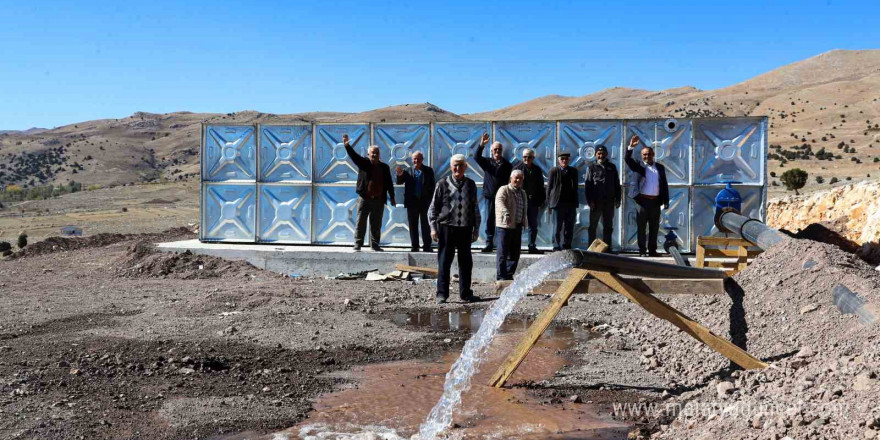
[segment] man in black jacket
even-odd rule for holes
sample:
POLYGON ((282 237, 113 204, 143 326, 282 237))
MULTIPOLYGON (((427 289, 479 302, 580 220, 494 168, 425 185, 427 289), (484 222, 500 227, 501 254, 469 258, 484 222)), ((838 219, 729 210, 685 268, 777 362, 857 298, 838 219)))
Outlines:
POLYGON ((612 245, 613 217, 615 209, 620 207, 622 199, 618 171, 615 165, 607 160, 607 148, 600 144, 595 151, 596 161, 589 165, 586 172, 585 185, 585 196, 590 209, 590 222, 588 230, 589 244, 596 240, 598 224, 601 218, 603 229, 603 241, 610 246, 612 245))
POLYGON ((344 134, 342 141, 348 156, 359 169, 355 192, 360 196, 357 215, 354 251, 358 252, 362 248, 368 217, 370 225, 370 238, 371 248, 375 251, 383 251, 379 245, 385 203, 389 198, 392 206, 396 206, 393 183, 388 165, 380 161, 380 152, 378 147, 374 145, 369 147, 367 151, 369 160, 360 155, 350 146, 348 134, 344 134))
POLYGON ((665 169, 662 164, 654 162, 654 151, 652 147, 646 146, 642 149, 641 154, 642 162, 636 161, 633 157, 634 148, 639 144, 640 140, 638 136, 633 136, 627 149, 625 160, 627 165, 633 173, 634 180, 633 185, 629 187, 628 196, 633 199, 636 204, 637 212, 636 216, 639 252, 640 256, 657 256, 658 235, 661 209, 669 207, 669 192, 665 169), (646 225, 648 229, 647 242, 645 231, 646 225))
POLYGON ((405 184, 404 197, 404 204, 407 210, 407 216, 411 241, 411 251, 416 253, 419 249, 419 232, 420 228, 424 252, 431 252, 432 248, 428 213, 435 187, 435 177, 433 168, 423 165, 423 154, 419 151, 414 151, 411 156, 413 167, 411 174, 400 166, 396 166, 397 184, 405 184))
POLYGON ((539 166, 535 164, 535 152, 527 148, 522 151, 522 162, 515 166, 513 170, 519 170, 523 172, 524 177, 523 188, 528 196, 527 211, 527 215, 529 230, 529 235, 528 250, 529 254, 542 254, 543 252, 538 249, 536 245, 539 224, 538 220, 539 212, 543 207, 546 197, 544 181, 544 172, 539 166))
POLYGON ((564 152, 558 155, 559 166, 552 168, 549 172, 547 192, 547 203, 550 210, 555 212, 556 217, 556 228, 553 240, 553 250, 571 249, 578 202, 578 171, 568 165, 570 161, 570 153, 564 152))
POLYGON ((494 248, 495 226, 495 195, 500 187, 508 184, 512 170, 512 164, 507 159, 503 157, 503 145, 499 142, 493 142, 491 149, 491 158, 487 158, 483 156, 483 151, 489 140, 489 136, 486 132, 482 138, 480 144, 477 149, 475 159, 477 163, 484 172, 483 187, 482 195, 488 205, 485 230, 487 245, 480 252, 487 253, 492 252, 494 248))

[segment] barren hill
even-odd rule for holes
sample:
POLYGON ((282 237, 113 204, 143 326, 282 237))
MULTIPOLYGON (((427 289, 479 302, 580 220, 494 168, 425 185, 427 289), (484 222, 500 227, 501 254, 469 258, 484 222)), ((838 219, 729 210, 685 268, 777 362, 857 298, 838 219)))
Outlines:
POLYGON ((312 121, 323 122, 392 122, 454 120, 681 117, 764 115, 770 117, 771 172, 776 175, 795 166, 806 169, 811 175, 807 190, 825 187, 835 178, 844 183, 848 178, 862 180, 871 174, 880 175, 880 50, 835 50, 776 69, 743 82, 716 90, 700 90, 693 87, 681 87, 657 91, 617 87, 578 97, 549 95, 497 110, 460 116, 428 103, 399 105, 358 113, 320 112, 279 115, 248 111, 226 114, 213 114, 184 112, 157 114, 138 112, 126 118, 89 121, 45 130, 0 133, 0 185, 16 184, 27 186, 75 180, 82 183, 107 185, 162 180, 184 180, 196 177, 198 172, 198 130, 201 122, 253 122, 276 123, 312 121), (824 183, 816 183, 817 175, 824 183))

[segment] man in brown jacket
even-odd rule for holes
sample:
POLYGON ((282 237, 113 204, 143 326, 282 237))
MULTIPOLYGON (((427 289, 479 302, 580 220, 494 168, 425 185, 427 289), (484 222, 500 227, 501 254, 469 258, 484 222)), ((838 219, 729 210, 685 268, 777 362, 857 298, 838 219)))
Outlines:
POLYGON ((510 176, 510 183, 499 188, 495 198, 495 214, 496 234, 498 246, 496 257, 497 274, 496 280, 512 280, 519 261, 523 229, 528 227, 528 197, 523 189, 524 173, 520 170, 514 170, 510 176))

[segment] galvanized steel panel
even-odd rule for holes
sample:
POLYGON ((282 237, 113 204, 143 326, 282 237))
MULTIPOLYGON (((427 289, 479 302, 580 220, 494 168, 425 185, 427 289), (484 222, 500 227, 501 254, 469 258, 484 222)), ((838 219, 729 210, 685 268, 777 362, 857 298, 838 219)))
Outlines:
MULTIPOLYGON (((538 232, 536 241, 536 245, 540 248, 551 248, 553 235, 555 231, 555 219, 550 211, 546 207, 538 212, 538 232)), ((528 228, 523 230, 522 243, 523 248, 526 248, 528 244, 529 234, 528 228)))
MULTIPOLYGON (((658 235, 658 251, 662 251, 668 225, 676 228, 676 233, 680 239, 680 249, 684 252, 689 252, 691 248, 690 232, 691 228, 690 205, 690 187, 677 187, 669 186, 670 206, 665 209, 661 210, 660 229, 658 235)), ((636 213, 636 202, 632 199, 626 196, 624 201, 623 236, 623 250, 630 251, 638 251, 636 213)))
MULTIPOLYGON (((359 198, 355 191, 354 186, 313 186, 313 216, 312 239, 313 243, 326 244, 354 244, 357 208, 359 198)), ((369 244, 369 227, 366 232, 365 243, 369 244)))
POLYGON ((390 201, 385 206, 382 224, 382 228, 380 244, 385 245, 403 246, 410 247, 411 245, 407 215, 407 210, 404 206, 404 186, 395 186, 395 196, 398 206, 391 206, 390 201))
POLYGON ((273 243, 311 243, 311 187, 307 185, 275 185, 261 185, 259 195, 259 241, 273 243))
POLYGON ((430 124, 376 124, 373 128, 373 138, 375 143, 380 149, 382 161, 387 162, 393 171, 398 165, 406 169, 412 168, 411 154, 416 151, 420 151, 423 156, 424 164, 430 166, 431 162, 430 153, 430 124))
POLYGON ((695 120, 695 147, 694 184, 715 184, 731 181, 747 184, 764 185, 765 163, 765 140, 766 132, 765 119, 747 118, 695 120))
MULTIPOLYGON (((574 247, 586 249, 590 246, 589 237, 590 211, 589 205, 587 204, 583 186, 579 186, 579 207, 578 205, 573 245, 574 247)), ((621 209, 615 209, 613 223, 611 250, 616 250, 620 248, 620 219, 621 209)), ((600 221, 597 230, 597 238, 602 238, 603 234, 604 228, 600 221)))
POLYGON ((255 129, 253 125, 205 125, 203 136, 202 167, 202 181, 210 181, 214 182, 239 180, 256 181, 256 144, 255 129))
POLYGON ((556 123, 545 121, 526 122, 514 121, 500 121, 495 123, 494 140, 502 143, 504 147, 504 156, 515 164, 521 162, 522 152, 526 147, 535 151, 535 164, 539 165, 545 171, 554 166, 556 153, 556 123))
MULTIPOLYGON (((467 158, 468 168, 465 175, 478 183, 483 183, 483 172, 479 167, 474 159, 474 155, 483 135, 490 132, 490 122, 453 122, 451 123, 434 123, 432 143, 432 161, 437 181, 451 174, 450 163, 451 157, 456 154, 464 154, 467 158)), ((489 157, 489 146, 484 151, 484 157, 489 157)))
POLYGON ((580 178, 579 182, 583 183, 588 165, 595 161, 595 148, 603 144, 607 148, 609 160, 616 165, 619 171, 625 166, 621 154, 621 141, 623 133, 623 121, 605 120, 606 121, 563 121, 559 123, 559 136, 558 153, 567 152, 571 154, 571 160, 570 165, 578 169, 580 178))
POLYGON ((280 126, 266 125, 260 126, 260 172, 259 181, 264 182, 307 182, 311 180, 312 160, 312 125, 301 124, 280 126))
POLYGON ((314 179, 315 183, 331 183, 356 182, 358 173, 357 168, 349 158, 342 142, 343 135, 348 134, 352 146, 356 152, 362 156, 366 157, 366 151, 370 144, 369 124, 320 124, 316 126, 314 179))
POLYGON ((256 184, 242 184, 204 183, 202 190, 202 221, 201 236, 204 241, 242 241, 251 242, 255 240, 256 215, 256 184))
MULTIPOLYGON (((665 126, 666 120, 648 120, 646 121, 627 121, 625 126, 626 132, 623 141, 624 146, 622 154, 628 154, 626 149, 629 144, 629 140, 634 134, 639 136, 641 142, 634 152, 634 159, 641 160, 641 150, 646 146, 653 147, 655 154, 655 161, 663 164, 666 169, 667 180, 670 185, 691 184, 691 162, 692 124, 690 120, 677 120, 676 130, 668 131, 665 126)), ((627 180, 633 179, 627 167, 625 174, 627 180)))
MULTIPOLYGON (((693 235, 694 243, 697 236, 711 236, 724 235, 714 225, 714 211, 715 197, 725 186, 704 186, 694 188, 693 213, 693 235)), ((764 204, 764 188, 760 186, 752 186, 732 185, 740 194, 742 200, 741 211, 742 215, 752 218, 765 219, 764 204)))

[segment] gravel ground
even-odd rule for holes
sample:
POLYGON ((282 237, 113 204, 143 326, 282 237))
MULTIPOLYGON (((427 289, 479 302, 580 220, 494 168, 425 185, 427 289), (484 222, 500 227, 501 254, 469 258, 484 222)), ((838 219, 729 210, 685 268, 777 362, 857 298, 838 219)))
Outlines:
MULTIPOLYGON (((0 438, 204 438, 243 431, 268 432, 289 427, 306 417, 313 397, 339 387, 344 380, 324 373, 366 363, 424 357, 459 348, 467 335, 399 327, 389 322, 389 314, 418 310, 444 311, 488 306, 492 303, 433 305, 433 283, 377 282, 287 278, 241 263, 188 254, 158 254, 148 243, 192 236, 180 228, 162 234, 120 235, 49 241, 35 245, 20 258, 0 262, 0 308, 7 312, 0 328, 0 438)), ((869 438, 877 428, 880 358, 876 356, 877 328, 865 328, 853 315, 842 316, 831 302, 831 289, 841 282, 870 302, 880 301, 880 274, 855 256, 833 246, 806 240, 795 240, 766 252, 728 283, 728 296, 668 295, 662 299, 773 366, 767 370, 743 371, 674 327, 615 295, 577 295, 556 319, 593 331, 599 337, 584 339, 565 355, 572 363, 548 380, 525 385, 552 404, 577 393, 579 401, 595 403, 698 404, 729 409, 717 415, 664 412, 648 415, 616 414, 640 424, 630 437, 677 438, 869 438), (732 417, 730 406, 771 402, 784 410, 732 417), (829 415, 818 410, 819 403, 840 403, 847 411, 829 415)), ((534 317, 547 303, 547 295, 528 296, 514 313, 534 317)), ((476 284, 477 295, 493 297, 491 284, 476 284)))

